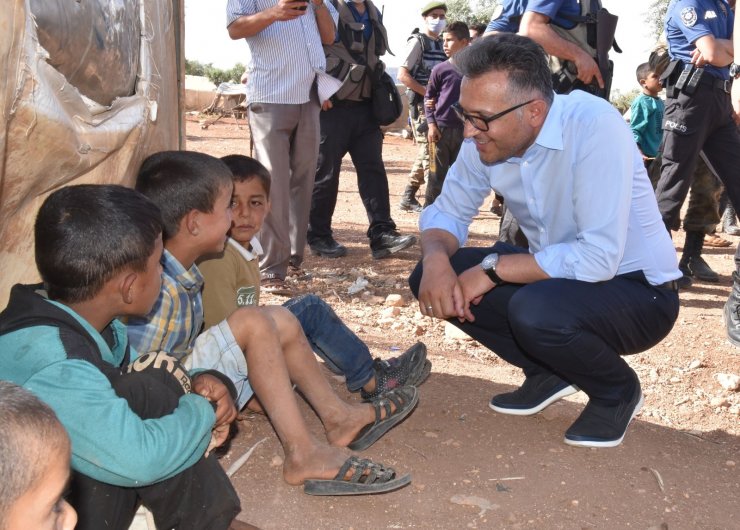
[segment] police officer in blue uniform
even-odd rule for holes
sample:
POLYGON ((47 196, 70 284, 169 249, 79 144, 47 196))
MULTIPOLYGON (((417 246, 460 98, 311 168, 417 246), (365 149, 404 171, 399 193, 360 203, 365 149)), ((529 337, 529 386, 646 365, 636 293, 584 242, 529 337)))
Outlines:
MULTIPOLYGON (((667 93, 666 110, 664 115, 661 176, 656 189, 656 195, 663 220, 669 231, 678 229, 681 206, 686 198, 697 163, 700 151, 704 150, 707 159, 723 182, 733 206, 740 207, 740 134, 733 118, 730 91, 734 77, 740 77, 737 66, 733 64, 732 33, 734 15, 726 0, 672 0, 668 8, 665 26, 671 64, 664 74, 664 84, 667 93)), ((740 247, 735 256, 737 272, 733 273, 734 286, 725 308, 725 315, 729 340, 740 347, 740 247)), ((694 242, 687 239, 687 245, 697 245, 700 252, 702 241, 694 242)))

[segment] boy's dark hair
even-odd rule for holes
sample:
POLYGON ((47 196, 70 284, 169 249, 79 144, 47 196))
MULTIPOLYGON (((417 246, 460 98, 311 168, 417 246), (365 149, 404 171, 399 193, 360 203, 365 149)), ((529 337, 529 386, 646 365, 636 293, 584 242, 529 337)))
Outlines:
POLYGON ((451 23, 445 28, 444 33, 450 33, 455 36, 456 40, 461 40, 465 39, 470 40, 470 34, 469 29, 466 23, 461 21, 456 21, 451 23))
POLYGON ((474 23, 469 26, 469 30, 473 31, 477 31, 476 32, 478 36, 482 36, 485 32, 487 25, 482 23, 474 23))
POLYGON ((224 186, 233 186, 231 171, 221 160, 207 154, 189 151, 163 151, 149 156, 142 164, 136 180, 136 189, 145 195, 161 209, 164 228, 164 239, 169 240, 177 234, 181 220, 193 209, 206 213, 212 212, 217 198, 224 186))
POLYGON ((244 182, 254 178, 258 178, 263 187, 268 198, 270 193, 271 183, 271 176, 267 168, 258 161, 253 158, 243 155, 233 154, 222 157, 221 160, 228 166, 232 173, 234 182, 244 182))
POLYGON ((647 78, 652 71, 652 69, 649 63, 646 62, 639 65, 636 69, 636 77, 638 84, 641 84, 641 81, 647 78))
POLYGON ((47 197, 38 212, 35 224, 35 257, 38 270, 44 282, 49 298, 67 303, 74 303, 92 299, 113 276, 127 268, 136 271, 143 271, 163 228, 160 211, 150 200, 132 189, 114 185, 76 185, 59 189, 47 197))
POLYGON ((0 456, 0 528, 6 528, 6 517, 12 505, 38 482, 47 470, 50 452, 69 450, 69 442, 66 432, 51 408, 26 389, 7 381, 0 381, 0 456))
POLYGON ((548 105, 552 103, 553 97, 552 79, 546 54, 541 46, 529 38, 510 33, 499 33, 477 41, 455 56, 456 63, 463 76, 474 79, 493 71, 505 71, 508 75, 508 97, 514 102, 521 93, 529 94, 535 91, 548 105))

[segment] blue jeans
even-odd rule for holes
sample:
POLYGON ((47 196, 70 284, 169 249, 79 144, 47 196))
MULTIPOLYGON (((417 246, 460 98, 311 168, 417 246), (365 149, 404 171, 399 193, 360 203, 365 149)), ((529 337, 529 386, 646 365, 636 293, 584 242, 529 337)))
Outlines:
POLYGON ((303 295, 289 300, 283 304, 298 320, 314 352, 325 361, 331 371, 345 376, 347 388, 351 393, 360 390, 374 375, 372 357, 368 348, 341 320, 327 303, 315 295, 303 295))

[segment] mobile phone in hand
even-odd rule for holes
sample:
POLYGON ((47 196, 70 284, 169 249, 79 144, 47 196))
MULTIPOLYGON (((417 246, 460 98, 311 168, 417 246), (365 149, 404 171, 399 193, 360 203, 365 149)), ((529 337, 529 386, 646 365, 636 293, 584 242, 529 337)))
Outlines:
POLYGON ((291 4, 292 3, 297 4, 303 4, 303 5, 296 6, 292 8, 294 9, 304 11, 307 9, 307 2, 304 0, 292 0, 291 4))

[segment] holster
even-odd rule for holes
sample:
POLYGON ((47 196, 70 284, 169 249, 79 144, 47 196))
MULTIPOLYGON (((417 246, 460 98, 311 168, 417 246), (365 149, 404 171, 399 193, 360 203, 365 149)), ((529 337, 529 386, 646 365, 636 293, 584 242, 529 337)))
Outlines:
POLYGON ((671 60, 659 78, 666 91, 666 96, 669 98, 673 98, 677 97, 679 91, 676 87, 676 82, 683 69, 683 63, 679 60, 671 60))

